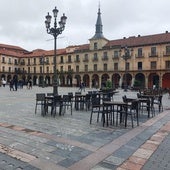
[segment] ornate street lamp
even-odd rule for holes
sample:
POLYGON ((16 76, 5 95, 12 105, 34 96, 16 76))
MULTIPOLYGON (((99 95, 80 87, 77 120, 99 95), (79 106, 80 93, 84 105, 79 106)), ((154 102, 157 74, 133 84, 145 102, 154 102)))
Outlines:
POLYGON ((122 56, 125 61, 125 69, 124 82, 124 91, 127 92, 127 61, 130 57, 130 51, 128 47, 126 45, 124 48, 124 55, 122 56))
POLYGON ((54 76, 53 85, 53 91, 54 95, 58 95, 58 81, 57 68, 56 61, 57 51, 56 46, 57 36, 62 33, 65 28, 66 20, 67 18, 64 13, 63 15, 58 23, 59 24, 59 28, 57 25, 57 18, 58 10, 55 6, 55 9, 53 9, 54 23, 54 27, 53 27, 50 26, 51 22, 52 15, 51 17, 48 12, 48 15, 46 17, 45 23, 47 31, 47 33, 53 35, 54 39, 54 60, 53 58, 54 66, 54 74, 53 78, 54 76))

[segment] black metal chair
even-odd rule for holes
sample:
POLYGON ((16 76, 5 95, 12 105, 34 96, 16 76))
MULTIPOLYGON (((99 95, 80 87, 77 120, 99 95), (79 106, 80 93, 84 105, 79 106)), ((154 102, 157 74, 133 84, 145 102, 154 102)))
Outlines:
POLYGON ((163 107, 162 100, 163 96, 161 95, 160 95, 156 97, 155 98, 153 102, 153 105, 157 105, 158 107, 159 112, 163 111, 163 107))
POLYGON ((56 111, 57 107, 59 108, 59 115, 61 115, 61 113, 63 105, 61 104, 63 104, 62 100, 62 96, 60 95, 55 95, 53 99, 53 101, 51 107, 51 114, 54 118, 56 114, 57 109, 56 111))
POLYGON ((99 120, 99 114, 102 114, 103 112, 103 104, 101 104, 101 101, 100 94, 92 94, 91 103, 91 110, 90 121, 90 125, 92 122, 92 118, 94 113, 97 113, 97 123, 99 120))
POLYGON ((66 109, 67 107, 67 109, 70 108, 71 112, 71 116, 72 114, 72 96, 70 95, 63 95, 62 101, 62 105, 63 113, 65 113, 66 109))
POLYGON ((45 93, 37 93, 36 96, 36 100, 35 111, 35 115, 37 111, 37 106, 40 105, 41 107, 41 113, 44 117, 45 113, 45 103, 46 105, 45 100, 45 93))
POLYGON ((130 103, 132 104, 127 104, 125 109, 122 113, 124 114, 125 120, 125 127, 127 127, 128 116, 132 117, 131 118, 132 129, 134 126, 134 122, 133 124, 134 118, 136 118, 137 124, 138 127, 139 125, 139 101, 138 100, 134 100, 130 103))

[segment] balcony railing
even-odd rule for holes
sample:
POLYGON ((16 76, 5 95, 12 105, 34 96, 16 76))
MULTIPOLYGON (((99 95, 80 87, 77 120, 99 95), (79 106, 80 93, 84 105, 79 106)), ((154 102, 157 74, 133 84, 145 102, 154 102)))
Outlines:
POLYGON ((87 58, 83 59, 83 62, 88 62, 89 60, 90 59, 87 58))
POLYGON ((103 61, 107 61, 108 60, 108 56, 103 56, 102 59, 103 61))
POLYGON ((151 57, 158 57, 158 52, 153 52, 155 53, 148 53, 148 56, 151 57))
POLYGON ((135 54, 135 57, 138 58, 144 58, 144 54, 143 53, 141 54, 135 54))
POLYGON ((98 58, 93 58, 93 61, 98 61, 98 58))

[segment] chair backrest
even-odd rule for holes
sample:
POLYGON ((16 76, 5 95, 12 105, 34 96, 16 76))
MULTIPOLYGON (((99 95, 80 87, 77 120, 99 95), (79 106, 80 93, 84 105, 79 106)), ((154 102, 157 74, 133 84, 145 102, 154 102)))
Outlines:
POLYGON ((137 97, 140 98, 141 98, 141 94, 139 93, 137 93, 137 97))
POLYGON ((55 95, 54 98, 54 102, 53 100, 54 104, 54 105, 58 105, 61 104, 62 101, 61 98, 62 100, 61 95, 55 95))
POLYGON ((139 106, 139 102, 137 100, 133 100, 131 104, 131 110, 137 110, 139 106))
POLYGON ((47 93, 47 96, 53 96, 53 93, 47 93))
POLYGON ((45 101, 45 93, 37 93, 36 96, 36 101, 43 101, 41 102, 45 101))
POLYGON ((73 97, 73 92, 68 92, 68 95, 73 97))
POLYGON ((75 92, 75 95, 80 95, 82 93, 80 92, 75 92))
POLYGON ((92 104, 92 106, 96 105, 100 105, 101 100, 100 95, 100 94, 95 93, 97 94, 92 94, 91 100, 92 104))
POLYGON ((62 100, 64 103, 69 102, 71 102, 71 99, 69 95, 63 95, 63 99, 62 100))

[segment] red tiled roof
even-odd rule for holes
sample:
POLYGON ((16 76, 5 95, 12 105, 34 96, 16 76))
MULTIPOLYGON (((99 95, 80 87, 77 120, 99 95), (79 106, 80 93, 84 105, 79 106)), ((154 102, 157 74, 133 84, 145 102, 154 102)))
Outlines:
POLYGON ((129 47, 138 46, 142 46, 156 44, 166 43, 170 43, 170 33, 166 32, 166 33, 151 35, 143 36, 139 36, 135 37, 135 36, 127 38, 120 39, 116 40, 112 40, 107 43, 106 46, 131 46, 129 47))
MULTIPOLYGON (((41 49, 38 49, 34 50, 30 52, 24 53, 24 57, 34 57, 49 56, 54 56, 54 50, 50 50, 48 51, 41 49)), ((57 54, 61 54, 61 55, 66 53, 66 49, 58 49, 57 52, 57 54)))
POLYGON ((26 51, 26 50, 18 46, 10 45, 4 44, 0 44, 0 49, 10 49, 15 50, 26 51))
POLYGON ((22 57, 23 55, 23 53, 19 52, 12 51, 5 49, 0 49, 0 54, 7 55, 5 56, 18 57, 22 57))

